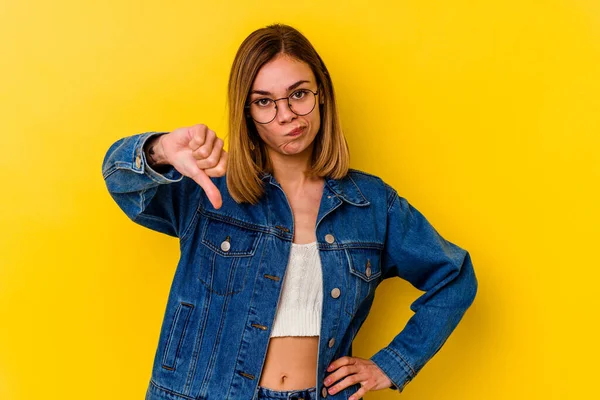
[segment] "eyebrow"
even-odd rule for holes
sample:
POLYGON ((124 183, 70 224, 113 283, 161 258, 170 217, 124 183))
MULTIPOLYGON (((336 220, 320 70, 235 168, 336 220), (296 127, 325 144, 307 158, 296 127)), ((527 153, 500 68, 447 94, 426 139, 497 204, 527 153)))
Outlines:
MULTIPOLYGON (((300 80, 288 87, 287 90, 288 91, 292 90, 304 83, 310 83, 310 81, 306 80, 300 80)), ((273 94, 267 91, 257 90, 252 90, 250 93, 250 95, 254 94, 267 95, 271 95, 273 94)))

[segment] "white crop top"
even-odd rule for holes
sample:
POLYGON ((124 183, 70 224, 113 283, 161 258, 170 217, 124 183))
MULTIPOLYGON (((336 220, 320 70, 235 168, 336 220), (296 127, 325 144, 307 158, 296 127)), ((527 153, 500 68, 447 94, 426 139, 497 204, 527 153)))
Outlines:
POLYGON ((322 303, 322 275, 321 264, 316 241, 308 244, 300 244, 292 243, 290 258, 284 278, 281 296, 270 336, 319 336, 321 319, 322 303))

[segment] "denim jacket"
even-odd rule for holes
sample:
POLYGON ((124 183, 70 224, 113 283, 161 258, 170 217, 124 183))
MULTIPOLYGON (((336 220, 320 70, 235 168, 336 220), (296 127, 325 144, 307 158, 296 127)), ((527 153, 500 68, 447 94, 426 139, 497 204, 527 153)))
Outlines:
MULTIPOLYGON (((225 177, 210 178, 222 194, 222 208, 214 209, 200 186, 171 167, 161 174, 148 166, 142 146, 149 138, 167 132, 148 132, 122 138, 110 146, 103 161, 102 172, 109 193, 124 213, 135 223, 180 239, 180 257, 169 293, 146 396, 147 400, 235 399, 246 400, 255 399, 294 235, 294 222, 291 208, 282 187, 271 174, 263 173, 265 194, 257 205, 237 204, 228 192, 225 177)), ((322 269, 322 314, 315 387, 320 398, 346 399, 361 388, 359 382, 331 396, 323 384, 329 363, 343 356, 352 356, 352 342, 368 314, 378 285, 386 278, 401 277, 423 292, 410 306, 414 314, 391 342, 369 358, 393 381, 392 389, 400 391, 440 349, 474 300, 477 284, 469 252, 441 237, 423 215, 380 178, 352 168, 344 179, 326 178, 315 229, 322 269)))

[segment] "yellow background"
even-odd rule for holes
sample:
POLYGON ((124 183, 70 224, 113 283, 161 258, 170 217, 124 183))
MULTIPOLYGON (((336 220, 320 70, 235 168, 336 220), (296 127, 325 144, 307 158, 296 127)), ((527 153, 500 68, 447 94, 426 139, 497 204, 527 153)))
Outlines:
MULTIPOLYGON (((108 146, 125 135, 205 123, 223 137, 226 133, 225 97, 228 72, 238 45, 253 30, 273 22, 289 23, 301 30, 321 53, 333 77, 344 127, 352 152, 352 166, 382 176, 425 215, 443 236, 471 252, 479 282, 479 295, 450 339, 400 395, 406 399, 586 399, 597 391, 598 325, 600 129, 600 2, 560 0, 346 2, 172 1, 5 1, 0 2, 1 223, 0 250, 0 399, 143 399, 147 386, 167 296, 178 256, 177 240, 131 223, 111 199, 102 180, 101 163, 108 146)), ((355 342, 355 355, 368 358, 392 339, 411 315, 408 305, 421 293, 399 278, 380 285, 372 311, 355 342)), ((389 389, 366 394, 371 400, 399 398, 389 389)))

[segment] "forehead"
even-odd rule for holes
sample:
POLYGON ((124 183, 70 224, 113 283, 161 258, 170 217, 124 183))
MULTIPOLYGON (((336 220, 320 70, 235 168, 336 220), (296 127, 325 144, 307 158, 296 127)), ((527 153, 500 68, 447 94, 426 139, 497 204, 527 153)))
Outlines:
POLYGON ((306 80, 315 84, 315 77, 309 65, 304 62, 285 55, 278 55, 272 60, 262 66, 255 79, 252 86, 252 90, 256 90, 267 91, 273 93, 284 93, 289 86, 301 80, 306 80))

